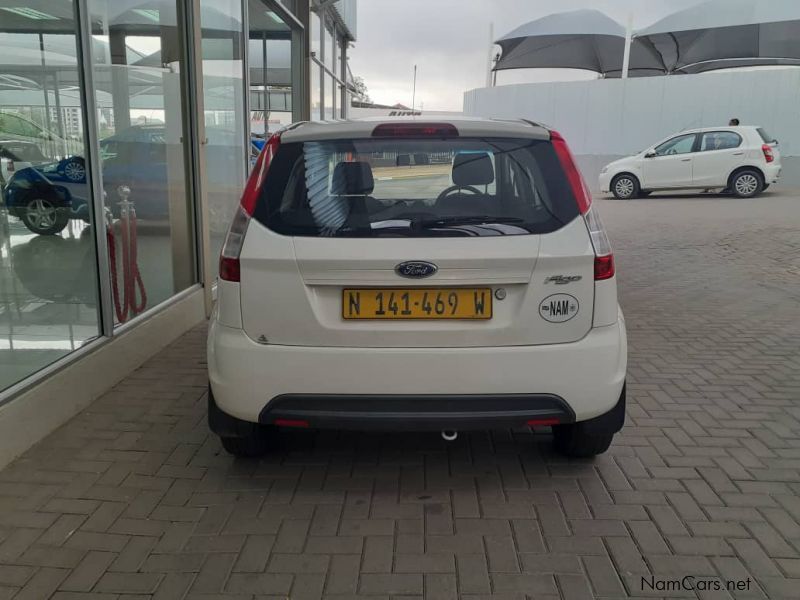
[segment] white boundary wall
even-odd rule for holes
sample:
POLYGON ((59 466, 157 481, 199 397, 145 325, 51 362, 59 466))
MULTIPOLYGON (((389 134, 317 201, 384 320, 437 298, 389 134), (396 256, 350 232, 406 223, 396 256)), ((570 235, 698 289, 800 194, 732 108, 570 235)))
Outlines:
POLYGON ((579 162, 590 187, 596 188, 599 169, 612 160, 646 148, 667 135, 687 128, 726 125, 730 118, 737 117, 742 123, 762 126, 779 139, 784 161, 784 186, 800 186, 800 68, 741 70, 693 75, 521 84, 475 89, 465 93, 464 114, 500 118, 526 118, 553 127, 564 135, 579 162))

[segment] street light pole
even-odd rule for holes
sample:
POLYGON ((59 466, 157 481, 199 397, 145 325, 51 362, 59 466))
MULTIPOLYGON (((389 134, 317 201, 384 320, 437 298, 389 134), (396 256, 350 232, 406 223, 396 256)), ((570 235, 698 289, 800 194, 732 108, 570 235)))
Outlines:
POLYGON ((412 103, 411 110, 413 116, 415 104, 416 77, 417 79, 417 65, 414 65, 414 71, 412 89, 412 103))

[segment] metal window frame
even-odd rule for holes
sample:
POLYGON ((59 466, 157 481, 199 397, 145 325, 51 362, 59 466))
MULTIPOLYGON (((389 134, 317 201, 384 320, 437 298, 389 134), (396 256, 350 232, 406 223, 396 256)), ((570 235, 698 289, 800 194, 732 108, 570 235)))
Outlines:
POLYGON ((202 35, 200 19, 201 11, 200 0, 186 0, 181 21, 184 27, 183 44, 183 52, 186 65, 184 82, 186 91, 184 118, 184 133, 190 169, 189 185, 191 189, 192 206, 194 217, 195 233, 196 263, 198 267, 198 281, 203 287, 206 316, 210 316, 213 306, 213 267, 210 254, 210 232, 206 226, 209 222, 209 216, 206 175, 206 169, 202 168, 206 160, 205 147, 207 143, 204 114, 204 106, 202 74, 202 35))
POLYGON ((91 49, 92 29, 91 17, 87 0, 74 0, 73 9, 75 13, 79 77, 80 85, 81 112, 84 122, 84 144, 85 164, 88 169, 91 203, 92 209, 91 213, 94 237, 98 279, 98 297, 99 335, 103 337, 113 337, 114 331, 113 298, 109 252, 106 237, 105 205, 102 167, 99 160, 99 132, 97 120, 97 105, 91 49))

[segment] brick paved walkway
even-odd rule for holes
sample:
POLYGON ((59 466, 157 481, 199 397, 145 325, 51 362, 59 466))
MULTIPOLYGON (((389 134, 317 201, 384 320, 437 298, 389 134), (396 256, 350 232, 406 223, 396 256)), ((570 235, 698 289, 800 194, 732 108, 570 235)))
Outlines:
POLYGON ((722 598, 800 597, 800 283, 800 201, 774 195, 753 201, 694 198, 601 203, 616 248, 630 341, 629 422, 609 453, 594 461, 568 462, 551 453, 548 433, 504 432, 466 434, 448 446, 435 435, 300 434, 283 438, 280 452, 258 463, 236 462, 226 455, 205 427, 204 329, 189 333, 0 474, 0 599, 43 600, 317 598, 622 598, 627 596, 722 598), (641 577, 657 586, 684 575, 750 581, 750 592, 649 591, 641 577))

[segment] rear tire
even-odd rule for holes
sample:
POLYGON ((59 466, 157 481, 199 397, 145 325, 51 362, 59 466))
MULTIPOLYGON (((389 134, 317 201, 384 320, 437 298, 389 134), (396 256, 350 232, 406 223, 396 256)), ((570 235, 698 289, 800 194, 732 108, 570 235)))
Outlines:
POLYGON ((622 174, 615 176, 611 183, 611 190, 616 199, 626 200, 636 198, 640 192, 640 184, 638 180, 635 176, 628 174, 622 174))
POLYGON ((731 183, 730 188, 737 197, 744 198, 751 198, 756 196, 762 192, 764 188, 764 181, 762 175, 757 171, 750 169, 746 169, 736 173, 731 179, 731 183))
POLYGON ((270 439, 264 430, 258 430, 244 437, 220 437, 224 449, 230 454, 236 457, 243 458, 257 458, 262 456, 267 453, 270 448, 270 439))
POLYGON ((71 182, 75 183, 86 182, 86 174, 85 163, 83 159, 79 157, 73 157, 64 165, 64 176, 71 182))
POLYGON ((554 445, 556 451, 568 457, 575 458, 583 458, 592 457, 605 452, 609 447, 613 439, 614 433, 589 433, 584 430, 583 424, 579 423, 557 425, 553 427, 554 445))

